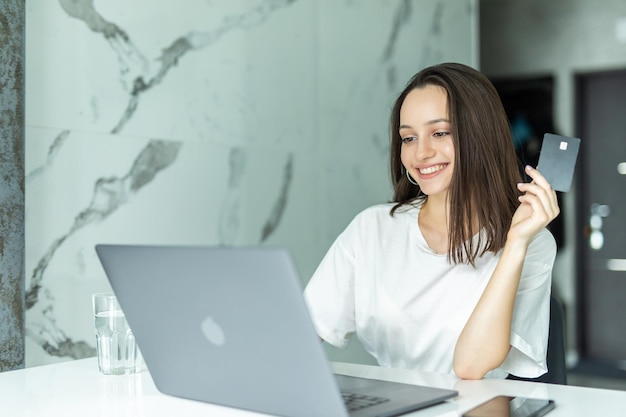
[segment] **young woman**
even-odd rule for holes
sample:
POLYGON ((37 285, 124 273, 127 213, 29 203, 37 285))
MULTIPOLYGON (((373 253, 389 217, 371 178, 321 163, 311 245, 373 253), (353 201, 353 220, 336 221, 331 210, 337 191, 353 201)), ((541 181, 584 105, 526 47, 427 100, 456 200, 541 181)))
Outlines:
POLYGON ((390 157, 394 199, 393 203, 374 206, 359 213, 332 245, 305 289, 305 297, 319 336, 328 343, 343 348, 355 332, 365 348, 383 366, 452 373, 464 379, 503 378, 510 374, 531 378, 545 374, 552 266, 556 255, 556 244, 546 225, 559 214, 556 195, 542 175, 530 166, 524 169, 533 182, 523 183, 506 115, 495 88, 483 74, 465 65, 450 63, 426 68, 414 76, 399 96, 392 111, 390 157))

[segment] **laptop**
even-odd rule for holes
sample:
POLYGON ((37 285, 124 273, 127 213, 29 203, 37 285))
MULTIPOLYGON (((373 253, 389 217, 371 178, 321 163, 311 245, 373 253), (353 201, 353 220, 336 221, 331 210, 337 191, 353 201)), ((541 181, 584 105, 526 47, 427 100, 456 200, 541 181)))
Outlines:
POLYGON ((303 297, 301 283, 290 253, 285 248, 118 245, 96 245, 96 252, 133 332, 155 385, 160 392, 173 396, 286 417, 370 417, 395 416, 442 402, 457 395, 457 391, 338 375, 334 374, 322 344, 314 329, 303 297), (358 405, 364 407, 349 411, 344 398, 355 397, 358 405))

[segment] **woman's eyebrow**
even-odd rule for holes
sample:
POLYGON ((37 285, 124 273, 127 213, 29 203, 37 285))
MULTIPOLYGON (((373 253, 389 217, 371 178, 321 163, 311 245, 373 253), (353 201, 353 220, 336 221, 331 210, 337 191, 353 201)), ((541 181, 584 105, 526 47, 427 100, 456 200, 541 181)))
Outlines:
MULTIPOLYGON (((440 119, 435 119, 427 121, 425 124, 426 125, 430 125, 439 123, 443 122, 448 123, 451 121, 445 118, 438 118, 440 119)), ((412 129, 412 126, 408 125, 400 125, 399 128, 399 130, 406 129, 412 129)))
POLYGON ((438 118, 440 119, 435 119, 431 120, 426 123, 428 125, 430 125, 442 122, 450 123, 450 120, 449 120, 445 118, 438 118))

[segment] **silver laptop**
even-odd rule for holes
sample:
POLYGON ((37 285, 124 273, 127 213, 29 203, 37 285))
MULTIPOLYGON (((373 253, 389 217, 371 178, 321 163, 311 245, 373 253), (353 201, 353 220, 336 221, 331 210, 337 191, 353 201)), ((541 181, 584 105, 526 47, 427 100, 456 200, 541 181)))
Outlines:
POLYGON ((165 394, 259 412, 289 417, 350 416, 394 416, 442 402, 457 395, 457 391, 335 375, 309 317, 296 268, 288 251, 280 248, 256 247, 246 248, 159 246, 97 245, 96 250, 107 276, 131 327, 157 389, 165 394))

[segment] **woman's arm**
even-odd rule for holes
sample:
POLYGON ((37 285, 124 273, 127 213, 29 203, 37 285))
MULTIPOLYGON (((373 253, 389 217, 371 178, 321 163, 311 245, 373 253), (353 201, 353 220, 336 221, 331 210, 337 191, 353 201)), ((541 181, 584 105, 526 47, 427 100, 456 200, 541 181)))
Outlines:
POLYGON ((513 310, 524 261, 531 240, 560 213, 555 193, 542 175, 535 169, 527 166, 526 171, 534 182, 519 184, 518 188, 524 193, 519 199, 521 203, 514 215, 500 259, 483 293, 460 335, 455 348, 453 368, 457 376, 466 379, 480 379, 488 372, 498 367, 505 359, 510 349, 510 338, 513 310))

